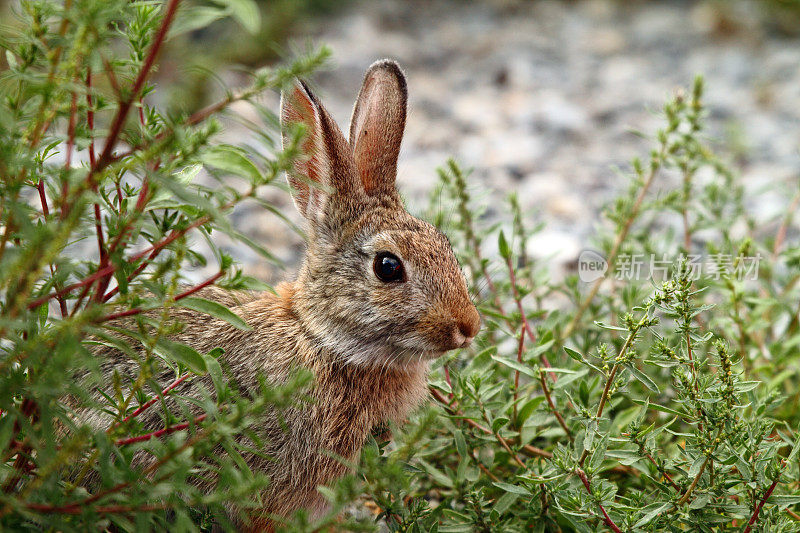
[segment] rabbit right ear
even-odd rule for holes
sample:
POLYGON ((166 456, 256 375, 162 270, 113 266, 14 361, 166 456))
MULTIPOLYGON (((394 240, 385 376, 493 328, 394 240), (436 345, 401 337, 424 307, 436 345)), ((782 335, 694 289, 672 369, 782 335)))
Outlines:
POLYGON ((325 208, 331 195, 339 193, 346 197, 354 197, 363 192, 359 184, 354 182, 355 170, 346 140, 339 129, 305 83, 298 80, 290 90, 281 93, 281 120, 282 140, 284 148, 290 142, 292 135, 290 124, 302 124, 305 129, 305 135, 300 145, 301 153, 295 160, 292 168, 287 174, 288 179, 294 201, 300 213, 311 222, 321 221, 325 213, 325 208))
POLYGON ((407 96, 407 86, 405 76, 396 62, 386 59, 375 62, 367 71, 352 114, 349 139, 357 169, 363 186, 368 195, 396 195, 395 186, 398 157, 406 120, 407 96))

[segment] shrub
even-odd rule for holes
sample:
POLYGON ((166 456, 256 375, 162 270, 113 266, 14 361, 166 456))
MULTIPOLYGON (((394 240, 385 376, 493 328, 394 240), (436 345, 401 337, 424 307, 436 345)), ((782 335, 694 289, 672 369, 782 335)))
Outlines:
POLYGON ((223 505, 234 500, 241 508, 257 504, 257 493, 267 482, 263 475, 249 470, 239 454, 240 435, 267 406, 291 403, 304 379, 245 398, 229 385, 214 352, 202 354, 167 338, 181 327, 167 311, 177 305, 248 327, 224 306, 198 297, 197 291, 213 283, 226 288, 265 288, 233 267, 231 259, 215 245, 212 231, 249 244, 269 262, 270 253, 247 240, 228 224, 227 214, 242 201, 256 201, 259 187, 276 186, 296 148, 276 149, 278 119, 254 98, 309 73, 325 59, 325 49, 285 67, 255 71, 251 86, 191 115, 181 109, 161 110, 148 102, 160 101, 150 81, 170 29, 191 30, 228 13, 244 21, 255 6, 247 0, 222 0, 211 6, 180 6, 177 0, 159 3, 118 0, 69 0, 65 2, 25 1, 18 6, 16 29, 1 38, 8 66, 0 79, 0 352, 0 486, 0 522, 6 530, 193 529, 216 520, 230 527, 223 505), (215 139, 221 123, 215 118, 240 99, 252 101, 264 123, 255 127, 259 147, 226 145, 215 139), (208 391, 199 405, 164 402, 176 386, 205 373, 212 377, 216 395, 208 391), (104 345, 129 354, 134 380, 103 368, 90 349, 104 345), (163 410, 164 428, 156 433, 145 431, 136 417, 147 408, 163 410), (116 420, 108 427, 87 426, 85 412, 104 411, 116 420), (152 377, 162 368, 173 369, 175 382, 163 391, 152 377), (100 398, 94 391, 98 383, 111 384, 114 393, 100 398), (191 238, 207 240, 210 253, 200 253, 191 238), (204 269, 214 274, 200 282, 188 283, 204 269), (211 490, 200 491, 197 480, 210 480, 211 490), (150 461, 133 460, 148 454, 150 461))
MULTIPOLYGON (((796 190, 785 215, 767 220, 755 216, 752 200, 703 134, 702 83, 698 79, 689 94, 679 94, 664 106, 664 127, 655 136, 653 153, 631 163, 629 189, 609 206, 593 252, 584 252, 578 273, 551 280, 545 264, 528 253, 534 229, 514 196, 509 199, 510 219, 495 225, 482 211, 468 177, 453 161, 442 169, 433 204, 428 216, 452 238, 482 311, 485 326, 472 349, 451 354, 437 362, 430 384, 434 405, 413 417, 389 444, 377 436, 364 449, 356 474, 322 490, 332 503, 330 513, 313 522, 304 512, 280 525, 288 531, 374 530, 376 515, 392 531, 519 531, 796 531, 800 461, 797 435, 800 253, 791 219, 800 199, 796 190)), ((196 28, 225 13, 242 16, 254 7, 244 0, 228 0, 178 11, 176 0, 160 4, 122 0, 69 0, 62 5, 44 1, 21 2, 17 34, 2 37, 8 67, 2 74, 0 116, 0 429, 0 522, 6 529, 211 529, 213 523, 232 528, 224 504, 257 505, 257 492, 269 481, 245 467, 237 438, 266 406, 295 402, 305 378, 245 399, 227 381, 214 352, 203 354, 168 339, 181 326, 169 317, 171 306, 187 307, 245 327, 227 308, 196 297, 202 287, 257 288, 214 243, 213 232, 244 240, 270 261, 270 253, 239 235, 225 217, 237 203, 257 200, 256 188, 276 185, 297 147, 275 150, 276 116, 252 99, 265 124, 256 133, 263 147, 219 144, 217 116, 232 103, 280 87, 296 75, 305 75, 326 58, 324 49, 284 68, 257 71, 251 87, 195 114, 157 109, 150 78, 170 28, 196 28), (151 376, 164 366, 174 369, 176 384, 209 373, 216 391, 200 401, 201 415, 190 414, 190 400, 178 397, 175 409, 151 376), (96 398, 91 387, 107 376, 90 350, 99 344, 129 353, 136 380, 112 375, 113 395, 96 398), (149 407, 163 410, 165 428, 155 433, 143 429, 136 416, 149 407), (78 421, 86 410, 106 411, 117 421, 99 429, 78 421), (200 268, 214 260, 211 277, 185 285, 200 268), (212 252, 201 254, 189 237, 202 236, 212 252), (219 480, 202 492, 192 480, 219 480), (145 465, 133 459, 144 453, 154 458, 145 465), (113 319, 130 318, 129 328, 113 319)))

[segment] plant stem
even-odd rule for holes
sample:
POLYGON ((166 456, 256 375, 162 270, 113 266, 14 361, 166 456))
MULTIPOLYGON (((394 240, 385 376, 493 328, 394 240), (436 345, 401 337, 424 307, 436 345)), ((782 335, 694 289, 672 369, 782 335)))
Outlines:
POLYGON ((544 376, 544 372, 540 371, 539 374, 540 383, 547 402, 551 410, 571 443, 574 443, 574 438, 565 421, 553 402, 546 380, 544 376))
POLYGON ((678 506, 685 504, 689 499, 693 491, 696 487, 706 468, 709 463, 712 454, 708 454, 705 459, 699 471, 693 480, 691 484, 684 495, 680 499, 677 503, 678 506))
MULTIPOLYGON (((598 500, 597 504, 603 515, 603 519, 605 523, 609 528, 616 533, 622 533, 618 526, 615 524, 606 511, 603 505, 598 500)), ((584 486, 591 496, 592 494, 590 483, 586 474, 581 468, 576 469, 576 473, 581 480, 584 486)))
MULTIPOLYGON (((650 171, 637 196, 628 217, 616 237, 609 255, 606 260, 609 272, 613 270, 619 252, 634 222, 638 216, 645 197, 657 174, 666 151, 666 144, 662 144, 659 154, 653 160, 650 167, 650 171)), ((597 279, 593 284, 587 296, 579 306, 575 314, 564 331, 559 337, 557 344, 561 344, 573 334, 583 315, 588 309, 605 279, 604 276, 597 279)))
POLYGON ((144 441, 156 438, 182 430, 199 423, 206 419, 207 414, 204 414, 197 417, 192 421, 179 424, 143 435, 119 440, 115 442, 116 447, 144 441))
POLYGON ((753 525, 757 522, 759 514, 766 502, 769 498, 779 482, 780 478, 779 474, 770 486, 765 493, 763 497, 759 502, 750 519, 743 533, 749 533, 753 525))

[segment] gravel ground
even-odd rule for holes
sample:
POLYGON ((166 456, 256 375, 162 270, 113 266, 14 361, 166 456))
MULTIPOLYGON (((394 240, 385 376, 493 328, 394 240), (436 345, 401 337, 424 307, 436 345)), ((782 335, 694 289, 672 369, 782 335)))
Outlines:
MULTIPOLYGON (((328 44, 333 50, 333 66, 312 80, 323 101, 345 131, 364 70, 376 59, 389 56, 403 65, 409 80, 410 108, 397 181, 413 212, 421 212, 436 178, 436 168, 451 156, 475 170, 470 179, 476 193, 485 197, 492 216, 500 216, 507 193, 517 190, 529 221, 546 221, 547 227, 532 243, 532 251, 559 269, 574 262, 580 250, 589 245, 603 205, 627 185, 615 169, 626 168, 631 157, 647 155, 652 142, 632 133, 632 128, 650 134, 661 124, 656 112, 671 93, 690 84, 697 73, 705 77, 710 132, 730 153, 749 188, 759 193, 756 207, 764 221, 787 207, 789 200, 778 189, 800 177, 800 40, 770 31, 759 21, 758 2, 631 2, 597 0, 578 2, 459 2, 359 2, 335 19, 313 23, 308 30, 315 42, 328 44)), ((255 206, 237 211, 235 222, 241 229, 276 252, 291 265, 299 259, 303 245, 273 218, 255 206)), ((232 251, 249 272, 270 281, 282 276, 252 253, 236 247, 232 251)), ((281 205, 290 204, 285 194, 274 192, 268 198, 281 205)))

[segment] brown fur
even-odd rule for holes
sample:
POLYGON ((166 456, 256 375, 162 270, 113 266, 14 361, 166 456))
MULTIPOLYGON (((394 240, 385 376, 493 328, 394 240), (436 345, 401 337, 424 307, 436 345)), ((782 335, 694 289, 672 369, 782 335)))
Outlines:
MULTIPOLYGON (((308 252, 295 282, 280 284, 276 294, 232 294, 208 288, 199 295, 226 304, 253 328, 244 333, 223 322, 176 307, 173 314, 187 326, 176 338, 202 352, 222 347, 224 363, 242 391, 255 390, 258 374, 277 384, 283 382, 299 367, 310 369, 314 376, 310 405, 282 411, 283 427, 274 412, 266 413, 256 430, 265 442, 265 458, 254 455, 246 457, 252 468, 270 475, 271 485, 264 497, 265 507, 254 527, 268 527, 262 518, 270 513, 285 516, 302 507, 320 513, 325 503, 315 487, 329 483, 348 471, 337 456, 353 462, 372 429, 389 421, 399 422, 425 398, 428 361, 451 349, 468 345, 479 328, 480 319, 468 295, 465 282, 447 239, 430 225, 407 214, 394 185, 396 165, 406 114, 406 82, 398 66, 389 60, 375 63, 368 71, 354 111, 350 146, 325 110, 304 84, 297 84, 282 100, 282 122, 300 122, 306 127, 305 158, 297 162, 289 178, 296 205, 308 222, 308 252), (403 261, 407 281, 382 283, 373 272, 373 259, 378 252, 391 252, 403 261), (318 183, 320 188, 307 185, 307 178, 318 183)), ((124 358, 107 351, 109 368, 125 367, 124 358)), ((160 423, 154 408, 143 421, 150 426, 160 423)), ((193 394, 194 383, 180 388, 181 394, 193 394)), ((124 373, 136 372, 133 367, 120 370, 124 373)), ((160 381, 165 385, 170 377, 165 374, 160 381)))

